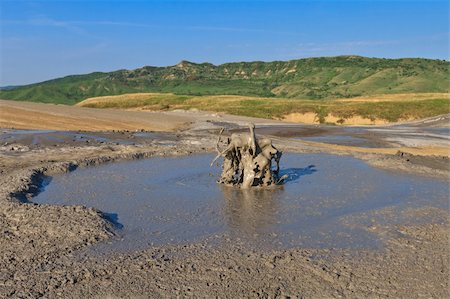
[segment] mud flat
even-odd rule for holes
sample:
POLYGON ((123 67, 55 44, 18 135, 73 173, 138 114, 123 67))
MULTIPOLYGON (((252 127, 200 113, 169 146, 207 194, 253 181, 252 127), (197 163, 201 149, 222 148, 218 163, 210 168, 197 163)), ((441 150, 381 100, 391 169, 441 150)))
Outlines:
MULTIPOLYGON (((378 214, 385 208, 396 210, 399 214, 406 208, 428 207, 442 209, 447 207, 447 181, 407 175, 397 175, 376 169, 355 158, 320 154, 286 154, 283 158, 281 173, 289 176, 285 184, 268 190, 241 190, 216 184, 219 173, 219 168, 210 169, 209 164, 214 155, 197 155, 185 157, 155 158, 133 162, 123 162, 79 170, 52 177, 44 191, 32 199, 34 203, 57 205, 80 205, 100 209, 118 228, 119 239, 101 247, 109 252, 119 250, 135 251, 151 245, 190 243, 212 237, 218 239, 226 237, 235 241, 242 240, 251 248, 381 248, 383 242, 362 225, 358 228, 357 220, 348 227, 348 221, 369 214, 378 214)), ((408 219, 397 218, 384 221, 405 224, 408 219)))
MULTIPOLYGON (((182 171, 176 176, 166 176, 163 183, 170 182, 174 187, 167 190, 155 189, 160 183, 147 181, 162 163, 173 168, 185 162, 168 164, 166 158, 201 165, 211 157, 203 154, 213 152, 217 133, 224 121, 205 117, 201 122, 189 125, 191 129, 158 135, 146 131, 140 136, 130 137, 137 132, 69 132, 89 135, 90 142, 74 140, 60 132, 6 132, 0 153, 0 227, 3 236, 0 241, 0 297, 50 298, 166 297, 256 297, 266 298, 289 297, 319 298, 340 297, 364 298, 373 297, 449 297, 449 268, 448 155, 435 155, 446 152, 433 136, 426 135, 427 147, 412 148, 385 139, 402 133, 395 131, 373 132, 374 140, 390 143, 391 147, 379 148, 302 140, 301 136, 280 137, 273 143, 286 153, 283 169, 298 168, 300 175, 268 198, 258 195, 239 202, 243 196, 221 190, 213 183, 216 170, 199 168, 197 191, 190 191, 188 204, 181 201, 187 188, 193 184, 182 171), (156 204, 141 209, 143 219, 128 217, 138 225, 143 222, 154 224, 145 228, 143 242, 133 243, 132 223, 116 208, 110 209, 100 203, 121 193, 134 204, 144 201, 145 193, 157 195, 152 200, 163 202, 163 194, 171 201, 168 210, 158 210, 156 204), (102 179, 105 184, 115 180, 117 189, 105 187, 103 191, 89 188, 102 186, 102 179), (92 252, 102 246, 114 248, 99 255, 92 252), (129 241, 130 248, 119 249, 120 239, 129 241), (70 180, 85 183, 86 188, 74 188, 70 180), (185 226, 174 225, 172 230, 163 231, 178 221, 185 221, 185 226), (60 193, 59 180, 69 182, 60 193), (51 204, 36 204, 40 196, 51 204), (135 186, 126 177, 132 175, 135 186), (123 181, 130 188, 120 188, 123 181), (133 139, 132 144, 119 141, 133 139), (142 168, 129 166, 137 162, 142 168), (142 158, 150 160, 125 162, 142 158), (429 148, 440 149, 430 153, 429 148)), ((315 130, 298 126, 308 136, 325 137, 334 129, 320 127, 315 130), (317 129, 327 131, 318 135, 317 129)), ((355 131, 346 135, 366 134, 370 131, 355 131)), ((225 121, 232 128, 242 123, 225 121)))

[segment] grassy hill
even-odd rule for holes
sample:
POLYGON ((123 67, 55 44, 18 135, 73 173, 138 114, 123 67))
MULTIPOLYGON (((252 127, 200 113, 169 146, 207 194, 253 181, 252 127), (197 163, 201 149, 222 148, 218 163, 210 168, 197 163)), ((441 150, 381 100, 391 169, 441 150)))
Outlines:
POLYGON ((261 62, 246 62, 228 63, 216 66, 209 63, 199 64, 183 61, 174 66, 162 67, 154 67, 148 66, 133 70, 122 70, 106 73, 97 72, 85 75, 76 75, 0 91, 0 99, 7 99, 68 104, 74 104, 90 97, 147 92, 173 93, 180 95, 231 95, 307 99, 320 99, 347 98, 379 94, 449 92, 450 72, 450 63, 445 61, 414 58, 394 59, 369 58, 356 56, 310 58, 287 61, 261 62))
POLYGON ((120 95, 89 98, 76 105, 82 107, 127 109, 153 111, 159 111, 180 109, 187 110, 191 109, 206 110, 230 114, 273 119, 283 119, 296 122, 342 124, 379 124, 418 119, 449 113, 450 93, 435 93, 397 94, 373 96, 365 96, 348 99, 331 99, 323 100, 271 98, 229 95, 198 96, 186 95, 178 95, 171 93, 134 93, 120 95))

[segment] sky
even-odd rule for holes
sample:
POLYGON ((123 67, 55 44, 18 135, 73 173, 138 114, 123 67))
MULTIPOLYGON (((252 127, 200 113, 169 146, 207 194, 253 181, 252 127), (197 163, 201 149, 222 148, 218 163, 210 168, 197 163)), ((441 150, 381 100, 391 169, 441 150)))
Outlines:
POLYGON ((81 74, 96 71, 107 71, 138 68, 146 65, 159 66, 175 65, 182 60, 219 64, 227 62, 287 60, 321 56, 354 55, 390 58, 417 57, 449 60, 449 1, 404 1, 372 1, 368 0, 352 1, 192 1, 80 1, 51 0, 43 1, 0 0, 0 86, 29 84, 72 74, 81 74))

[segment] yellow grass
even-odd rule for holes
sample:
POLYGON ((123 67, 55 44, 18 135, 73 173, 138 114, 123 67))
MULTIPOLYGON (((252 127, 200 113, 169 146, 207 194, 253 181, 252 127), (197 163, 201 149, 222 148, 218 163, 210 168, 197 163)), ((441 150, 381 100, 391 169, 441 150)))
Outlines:
POLYGON ((161 93, 135 93, 131 94, 127 94, 110 96, 104 96, 88 98, 85 100, 76 104, 76 106, 87 106, 96 104, 113 102, 117 103, 130 101, 134 100, 138 100, 145 99, 149 97, 151 97, 161 95, 161 93))
POLYGON ((246 116, 281 120, 293 122, 308 123, 323 123, 353 125, 363 125, 386 124, 394 122, 415 120, 449 113, 450 93, 428 93, 394 94, 358 97, 350 99, 316 100, 302 99, 269 98, 231 95, 198 96, 184 95, 177 95, 170 93, 136 93, 113 96, 96 97, 87 99, 77 104, 79 106, 102 108, 112 108, 155 111, 181 109, 197 109, 246 116))
POLYGON ((450 99, 450 93, 408 93, 406 94, 385 94, 366 96, 362 96, 351 98, 336 99, 338 101, 349 102, 381 102, 390 101, 388 102, 395 101, 408 101, 434 99, 450 99))

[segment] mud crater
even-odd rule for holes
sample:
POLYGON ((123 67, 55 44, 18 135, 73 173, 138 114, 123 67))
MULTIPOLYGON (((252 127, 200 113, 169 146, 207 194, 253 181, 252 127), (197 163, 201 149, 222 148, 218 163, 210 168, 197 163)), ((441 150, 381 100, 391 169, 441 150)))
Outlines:
POLYGON ((155 158, 128 162, 121 162, 77 170, 72 172, 54 176, 43 192, 34 197, 33 201, 40 204, 71 205, 82 205, 99 209, 117 226, 119 238, 95 246, 98 252, 139 250, 152 245, 173 244, 198 241, 206 239, 219 241, 224 237, 246 242, 249 246, 264 247, 358 248, 380 248, 383 242, 363 224, 349 226, 349 217, 357 219, 361 214, 369 214, 388 207, 400 210, 412 207, 430 206, 445 209, 448 204, 448 186, 445 180, 409 175, 395 174, 376 169, 357 159, 351 157, 322 154, 300 154, 286 153, 283 157, 280 175, 290 175, 284 185, 269 189, 244 190, 215 183, 221 171, 219 167, 208 167, 213 155, 207 154, 178 157, 155 158))

